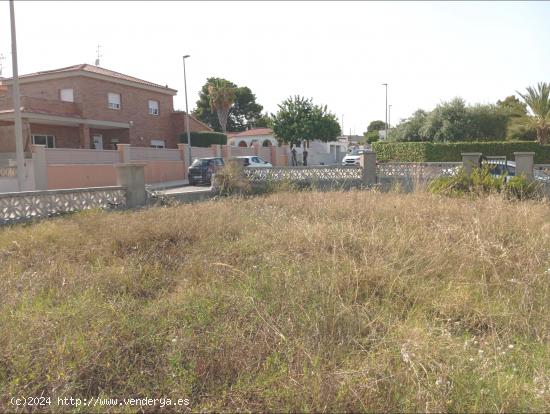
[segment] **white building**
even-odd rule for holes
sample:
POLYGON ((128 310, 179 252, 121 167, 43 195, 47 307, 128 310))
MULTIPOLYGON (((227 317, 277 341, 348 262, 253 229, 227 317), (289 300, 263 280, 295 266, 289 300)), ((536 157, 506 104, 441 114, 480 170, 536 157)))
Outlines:
POLYGON ((232 146, 245 147, 250 147, 256 142, 265 147, 272 146, 277 146, 277 141, 274 136, 273 131, 269 128, 256 128, 254 129, 248 130, 236 133, 227 133, 228 139, 227 144, 232 146))

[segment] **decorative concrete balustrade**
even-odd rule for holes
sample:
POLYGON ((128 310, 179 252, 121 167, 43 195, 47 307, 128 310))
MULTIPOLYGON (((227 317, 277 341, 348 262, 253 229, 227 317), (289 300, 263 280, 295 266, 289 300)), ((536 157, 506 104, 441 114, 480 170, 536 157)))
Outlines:
POLYGON ((126 206, 126 189, 123 187, 107 187, 59 190, 35 191, 4 193, 0 194, 0 224, 7 224, 37 218, 49 217, 61 214, 66 213, 95 208, 122 208, 126 206))

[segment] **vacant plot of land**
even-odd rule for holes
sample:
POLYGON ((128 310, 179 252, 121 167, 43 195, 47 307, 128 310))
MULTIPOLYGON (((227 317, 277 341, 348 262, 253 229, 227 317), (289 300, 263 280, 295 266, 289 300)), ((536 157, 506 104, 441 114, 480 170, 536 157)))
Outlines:
MULTIPOLYGON (((188 398, 192 410, 239 411, 550 411, 550 206, 534 202, 507 202, 496 197, 472 200, 443 198, 421 194, 402 195, 367 192, 331 193, 280 193, 256 199, 212 201, 201 204, 121 213, 88 212, 58 219, 0 229, 0 411, 11 410, 10 397, 52 396, 51 411, 65 411, 77 408, 57 406, 57 397, 148 398, 188 398)), ((93 407, 83 411, 115 411, 121 408, 93 407)))

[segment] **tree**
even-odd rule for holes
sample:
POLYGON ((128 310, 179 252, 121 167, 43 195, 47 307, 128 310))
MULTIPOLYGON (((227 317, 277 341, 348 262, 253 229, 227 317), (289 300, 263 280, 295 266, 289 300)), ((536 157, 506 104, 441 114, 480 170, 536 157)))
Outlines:
POLYGON ((527 105, 533 114, 532 121, 537 133, 537 139, 540 144, 548 144, 548 137, 550 126, 550 84, 543 82, 539 82, 536 89, 532 87, 528 87, 525 94, 518 93, 527 105))
POLYGON ((391 141, 410 141, 414 142, 423 141, 428 141, 431 139, 420 132, 423 127, 427 117, 427 112, 421 109, 419 109, 413 113, 413 115, 407 119, 401 122, 394 128, 390 129, 388 140, 391 141))
POLYGON ((235 101, 228 114, 226 129, 232 132, 243 131, 252 127, 258 127, 255 121, 260 120, 261 124, 263 106, 256 103, 256 97, 248 87, 239 87, 226 79, 211 77, 206 82, 199 93, 199 99, 196 103, 196 108, 193 112, 194 116, 218 132, 222 131, 216 111, 211 110, 209 90, 209 86, 219 81, 224 82, 230 87, 235 90, 235 101))
POLYGON ((375 120, 370 123, 367 129, 367 132, 371 132, 375 131, 377 132, 381 130, 385 130, 385 122, 380 120, 375 120))
POLYGON ((248 125, 253 128, 271 128, 272 124, 272 116, 267 113, 263 113, 265 114, 261 114, 258 118, 254 118, 249 121, 248 125))
POLYGON ((497 101, 496 106, 505 113, 512 118, 516 118, 523 117, 528 115, 527 108, 526 104, 522 102, 513 95, 506 97, 503 101, 499 100, 497 101))
POLYGON ((272 126, 274 133, 281 141, 291 144, 298 145, 303 141, 309 141, 317 139, 325 142, 335 140, 340 133, 340 126, 336 116, 328 111, 326 106, 322 106, 314 105, 311 98, 307 99, 299 96, 295 96, 287 99, 278 105, 279 109, 272 121, 272 126))
POLYGON ((220 80, 216 80, 208 86, 209 101, 211 110, 216 112, 221 129, 224 134, 226 131, 227 121, 229 114, 229 112, 235 101, 235 89, 228 81, 220 80))
POLYGON ((377 130, 372 130, 374 131, 370 131, 364 132, 365 141, 370 144, 379 140, 379 131, 377 130))

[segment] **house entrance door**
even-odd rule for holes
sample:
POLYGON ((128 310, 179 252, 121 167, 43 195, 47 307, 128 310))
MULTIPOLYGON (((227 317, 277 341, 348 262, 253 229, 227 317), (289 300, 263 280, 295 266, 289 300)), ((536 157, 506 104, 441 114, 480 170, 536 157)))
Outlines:
POLYGON ((99 150, 103 150, 103 142, 102 135, 98 134, 94 134, 93 137, 93 141, 94 149, 99 150))

